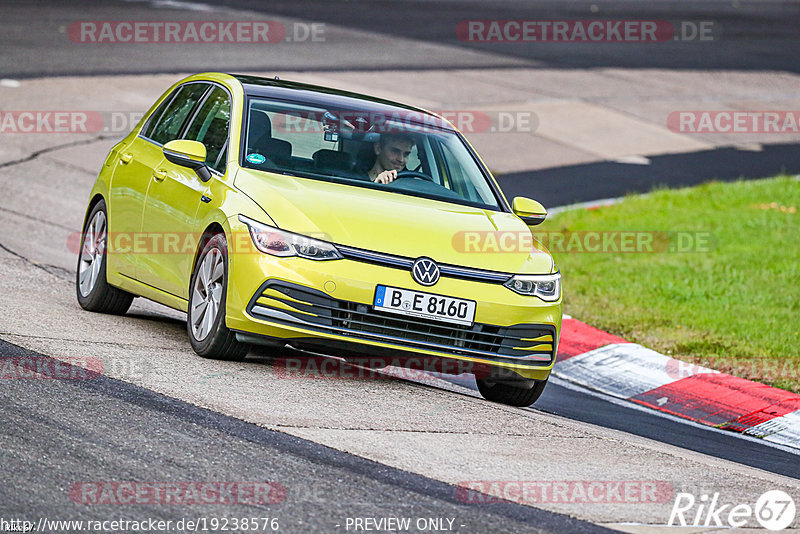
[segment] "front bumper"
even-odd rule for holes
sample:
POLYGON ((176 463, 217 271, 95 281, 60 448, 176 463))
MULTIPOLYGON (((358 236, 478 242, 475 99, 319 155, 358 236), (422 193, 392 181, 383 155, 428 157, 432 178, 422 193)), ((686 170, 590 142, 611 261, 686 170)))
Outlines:
POLYGON ((415 283, 407 270, 344 259, 322 262, 297 258, 277 258, 263 254, 230 256, 226 325, 245 340, 254 341, 254 336, 285 340, 295 346, 343 356, 386 355, 423 355, 466 362, 481 367, 501 367, 527 378, 542 380, 547 378, 554 364, 561 324, 562 302, 546 303, 535 297, 518 295, 500 284, 444 277, 433 287, 423 288, 415 283), (475 323, 470 327, 374 311, 372 305, 375 288, 378 284, 419 290, 477 301, 475 323))

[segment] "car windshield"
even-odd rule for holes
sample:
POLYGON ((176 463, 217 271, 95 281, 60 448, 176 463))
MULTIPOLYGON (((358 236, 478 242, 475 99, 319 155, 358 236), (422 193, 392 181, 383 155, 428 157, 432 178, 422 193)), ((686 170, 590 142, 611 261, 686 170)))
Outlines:
POLYGON ((245 148, 241 164, 248 168, 334 182, 498 210, 500 206, 498 199, 476 160, 458 135, 444 127, 443 121, 429 115, 405 110, 390 115, 371 112, 325 109, 293 103, 279 102, 252 97, 248 101, 243 134, 245 148), (397 178, 389 184, 374 183, 375 174, 385 168, 398 171, 397 178))

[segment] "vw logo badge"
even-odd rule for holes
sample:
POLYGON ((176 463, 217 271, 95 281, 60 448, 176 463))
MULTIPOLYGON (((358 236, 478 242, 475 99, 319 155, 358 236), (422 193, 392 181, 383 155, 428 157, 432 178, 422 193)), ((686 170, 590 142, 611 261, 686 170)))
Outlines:
POLYGON ((438 266, 431 258, 420 257, 412 264, 412 278, 418 283, 424 286, 432 286, 438 282, 440 275, 440 271, 438 266))

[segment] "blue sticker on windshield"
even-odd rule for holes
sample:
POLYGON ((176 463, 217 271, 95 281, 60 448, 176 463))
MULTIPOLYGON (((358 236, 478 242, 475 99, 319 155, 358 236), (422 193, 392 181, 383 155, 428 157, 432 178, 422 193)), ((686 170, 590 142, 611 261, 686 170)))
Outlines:
POLYGON ((266 159, 263 155, 256 153, 251 153, 246 156, 246 160, 249 162, 253 164, 260 164, 265 163, 266 159))

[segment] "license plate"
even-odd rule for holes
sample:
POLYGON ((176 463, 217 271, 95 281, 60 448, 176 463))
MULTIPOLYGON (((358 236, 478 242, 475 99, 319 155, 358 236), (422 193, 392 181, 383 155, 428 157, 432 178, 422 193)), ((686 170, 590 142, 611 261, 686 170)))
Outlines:
POLYGON ((433 294, 418 291, 377 285, 374 300, 374 309, 382 311, 444 322, 471 326, 474 320, 476 305, 475 301, 468 300, 433 294))

